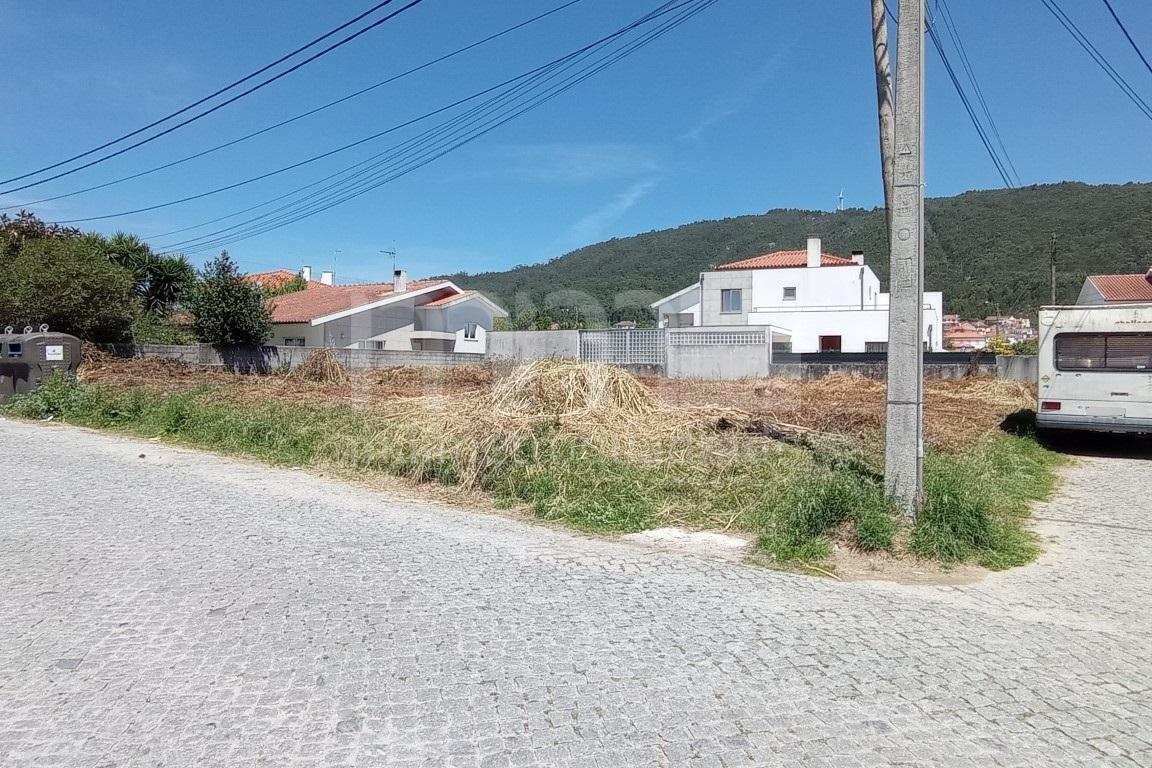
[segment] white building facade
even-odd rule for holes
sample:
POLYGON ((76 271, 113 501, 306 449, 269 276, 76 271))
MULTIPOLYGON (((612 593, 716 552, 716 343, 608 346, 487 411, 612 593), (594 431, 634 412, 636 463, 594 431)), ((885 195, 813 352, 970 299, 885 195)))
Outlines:
MULTIPOLYGON (((397 271, 392 283, 336 285, 333 277, 326 282, 307 281, 305 289, 269 298, 274 345, 347 348, 399 351, 457 352, 484 354, 488 334, 497 318, 507 317, 507 312, 479 292, 461 289, 448 280, 408 281, 403 271, 397 271)), ((282 279, 282 271, 249 276, 256 282, 265 283, 282 279)))
MULTIPOLYGON (((881 292, 880 281, 858 251, 848 258, 823 253, 819 238, 809 238, 806 251, 779 251, 719 266, 701 274, 699 282, 653 304, 660 327, 713 326, 770 326, 791 334, 791 351, 798 353, 823 352, 881 352, 887 350, 889 294, 881 292)), ((927 351, 943 351, 943 298, 940 292, 924 293, 924 343, 927 351)))

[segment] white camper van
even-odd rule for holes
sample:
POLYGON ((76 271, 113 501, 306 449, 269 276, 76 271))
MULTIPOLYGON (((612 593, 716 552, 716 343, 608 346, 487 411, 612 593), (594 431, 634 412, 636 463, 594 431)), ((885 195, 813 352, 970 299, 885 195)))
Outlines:
POLYGON ((1152 433, 1152 303, 1065 306, 1041 308, 1039 315, 1039 403, 1037 427, 1049 430, 1069 429, 1108 432, 1152 433))

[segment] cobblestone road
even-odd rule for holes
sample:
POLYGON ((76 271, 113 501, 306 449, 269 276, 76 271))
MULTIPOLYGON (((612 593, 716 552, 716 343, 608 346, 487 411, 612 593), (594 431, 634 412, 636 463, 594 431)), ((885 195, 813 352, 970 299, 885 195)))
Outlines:
POLYGON ((1135 460, 1087 459, 1070 471, 1062 498, 1038 511, 1051 548, 1039 564, 967 587, 937 588, 838 583, 592 540, 496 517, 406 503, 311 476, 65 428, 0 421, 0 455, 5 456, 0 552, 0 764, 16 766, 726 766, 1152 766, 1152 527, 1147 516, 1152 464, 1135 460))

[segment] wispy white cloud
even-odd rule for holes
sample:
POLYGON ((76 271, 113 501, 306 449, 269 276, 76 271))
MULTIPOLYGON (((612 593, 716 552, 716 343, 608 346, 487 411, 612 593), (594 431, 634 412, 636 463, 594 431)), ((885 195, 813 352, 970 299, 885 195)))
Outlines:
POLYGON ((659 161, 636 148, 625 144, 607 143, 580 144, 568 143, 504 147, 491 153, 493 168, 479 172, 478 176, 490 178, 512 178, 521 180, 554 183, 585 183, 657 173, 661 170, 659 161))
POLYGON ((603 204, 568 227, 557 241, 556 250, 568 250, 595 242, 603 237, 607 229, 651 192, 659 182, 659 178, 647 178, 635 182, 603 204))
POLYGON ((785 46, 770 57, 739 84, 737 88, 705 107, 699 119, 690 129, 681 135, 679 139, 689 141, 697 139, 708 130, 743 111, 753 104, 779 72, 781 64, 789 53, 789 46, 785 46))

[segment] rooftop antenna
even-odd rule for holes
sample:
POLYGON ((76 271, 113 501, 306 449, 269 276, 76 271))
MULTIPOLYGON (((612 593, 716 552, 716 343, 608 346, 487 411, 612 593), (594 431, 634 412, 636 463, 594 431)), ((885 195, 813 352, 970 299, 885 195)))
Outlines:
POLYGON ((380 254, 390 256, 392 257, 392 270, 393 276, 396 272, 397 252, 394 245, 393 248, 389 250, 387 249, 382 249, 378 251, 380 254))
POLYGON ((841 212, 845 210, 844 201, 844 189, 842 188, 838 197, 838 205, 837 210, 841 212))

